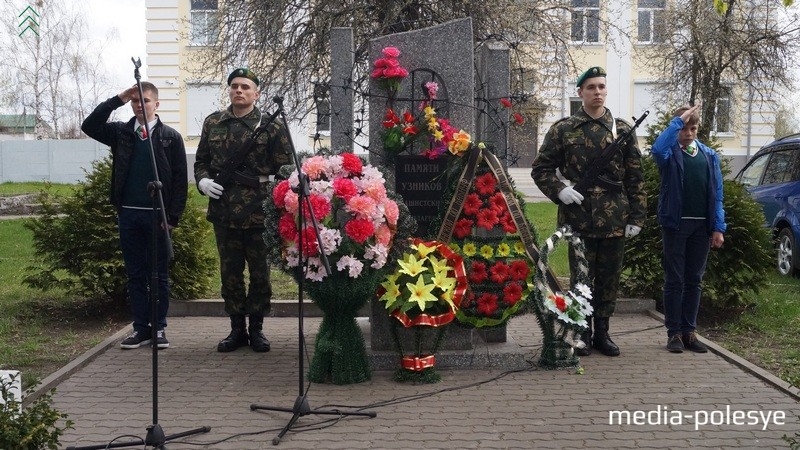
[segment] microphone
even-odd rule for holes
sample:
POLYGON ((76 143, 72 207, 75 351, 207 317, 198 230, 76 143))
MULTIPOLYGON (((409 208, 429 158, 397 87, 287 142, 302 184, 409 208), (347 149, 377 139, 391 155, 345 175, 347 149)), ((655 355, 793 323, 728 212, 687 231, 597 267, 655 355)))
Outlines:
POLYGON ((277 95, 272 98, 273 102, 277 104, 282 105, 283 101, 283 97, 278 95, 277 95))

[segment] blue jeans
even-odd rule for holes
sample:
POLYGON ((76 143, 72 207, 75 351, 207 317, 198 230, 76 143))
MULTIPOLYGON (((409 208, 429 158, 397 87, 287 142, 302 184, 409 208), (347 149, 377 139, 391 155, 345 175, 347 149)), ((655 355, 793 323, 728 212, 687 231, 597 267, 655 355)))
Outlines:
POLYGON ((664 252, 663 263, 665 278, 663 293, 663 301, 666 329, 670 337, 676 334, 686 334, 695 330, 701 295, 701 286, 710 247, 710 235, 706 229, 706 219, 682 219, 679 230, 662 230, 664 252))
MULTIPOLYGON (((131 305, 134 330, 146 334, 150 334, 151 310, 149 292, 151 273, 151 266, 153 214, 160 224, 159 212, 126 208, 120 208, 118 220, 120 240, 126 271, 128 294, 131 305)), ((158 329, 162 329, 167 326, 166 317, 169 305, 168 256, 164 231, 159 224, 158 229, 158 256, 157 261, 158 283, 158 307, 157 311, 158 329)))

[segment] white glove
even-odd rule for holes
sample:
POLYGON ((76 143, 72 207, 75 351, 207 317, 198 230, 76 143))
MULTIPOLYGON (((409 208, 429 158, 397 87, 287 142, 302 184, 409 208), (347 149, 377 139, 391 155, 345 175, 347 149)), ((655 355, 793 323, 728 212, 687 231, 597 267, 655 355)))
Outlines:
POLYGON ((630 224, 626 226, 625 233, 625 237, 629 238, 633 237, 637 235, 641 232, 642 228, 638 226, 630 224))
POLYGON ((216 183, 212 179, 208 178, 203 178, 198 182, 198 187, 201 192, 211 198, 215 199, 219 199, 224 189, 223 186, 216 183))
POLYGON ((558 192, 558 198, 563 204, 568 205, 573 203, 577 203, 579 204, 584 200, 584 196, 573 188, 572 186, 568 186, 558 192))

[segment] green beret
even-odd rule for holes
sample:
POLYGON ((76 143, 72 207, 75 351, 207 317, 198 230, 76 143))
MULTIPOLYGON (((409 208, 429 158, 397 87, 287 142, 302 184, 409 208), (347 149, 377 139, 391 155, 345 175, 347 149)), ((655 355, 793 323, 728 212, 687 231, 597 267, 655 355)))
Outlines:
POLYGON ((607 75, 606 71, 602 67, 596 66, 590 68, 582 74, 581 74, 577 80, 576 87, 580 88, 585 80, 596 77, 606 77, 607 75))
POLYGON ((247 78, 251 80, 258 86, 260 82, 258 78, 254 72, 247 68, 239 68, 231 72, 227 79, 227 83, 229 87, 234 78, 241 77, 247 78))

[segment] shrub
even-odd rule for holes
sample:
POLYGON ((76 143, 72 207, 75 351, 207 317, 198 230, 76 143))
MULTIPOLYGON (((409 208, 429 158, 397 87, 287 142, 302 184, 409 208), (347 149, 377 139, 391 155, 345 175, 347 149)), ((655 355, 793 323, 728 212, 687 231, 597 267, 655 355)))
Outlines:
MULTIPOLYGON (((738 183, 727 180, 723 183, 724 196, 723 205, 726 212, 727 229, 723 248, 710 252, 702 289, 704 306, 714 310, 726 310, 740 308, 754 303, 758 292, 765 282, 765 276, 772 267, 770 231, 763 227, 765 221, 761 207, 748 194, 745 188, 738 183)), ((656 299, 662 299, 663 277, 662 259, 663 249, 660 226, 657 220, 657 211, 660 180, 656 164, 648 153, 659 131, 665 128, 671 119, 671 115, 662 114, 658 123, 648 128, 647 144, 642 164, 648 201, 646 224, 642 232, 634 238, 626 240, 625 271, 622 281, 624 290, 630 294, 644 295, 656 299)), ((709 146, 717 148, 717 144, 712 141, 709 146)))
MULTIPOLYGON (((66 419, 67 415, 53 409, 51 405, 54 389, 40 396, 28 407, 20 411, 21 401, 11 391, 12 380, 0 378, 0 396, 5 404, 0 404, 0 449, 34 450, 45 449, 59 449, 59 440, 64 431, 72 428, 72 421, 66 419), (63 427, 56 424, 61 420, 65 420, 63 427)), ((25 395, 31 394, 30 389, 25 395)))
MULTIPOLYGON (((111 157, 93 163, 93 171, 74 188, 72 197, 55 198, 47 185, 38 197, 42 205, 42 215, 26 223, 26 227, 32 230, 36 262, 27 268, 28 273, 23 281, 28 286, 43 290, 61 288, 73 295, 94 299, 105 299, 114 302, 123 302, 127 295, 124 263, 119 243, 116 212, 107 198, 111 181, 111 157)), ((171 265, 170 280, 172 284, 171 297, 177 299, 197 298, 210 291, 211 277, 216 268, 213 257, 203 245, 211 231, 202 211, 188 207, 181 218, 181 226, 174 229, 172 234, 175 257, 171 265)), ((198 195, 190 188, 189 195, 198 195)))

